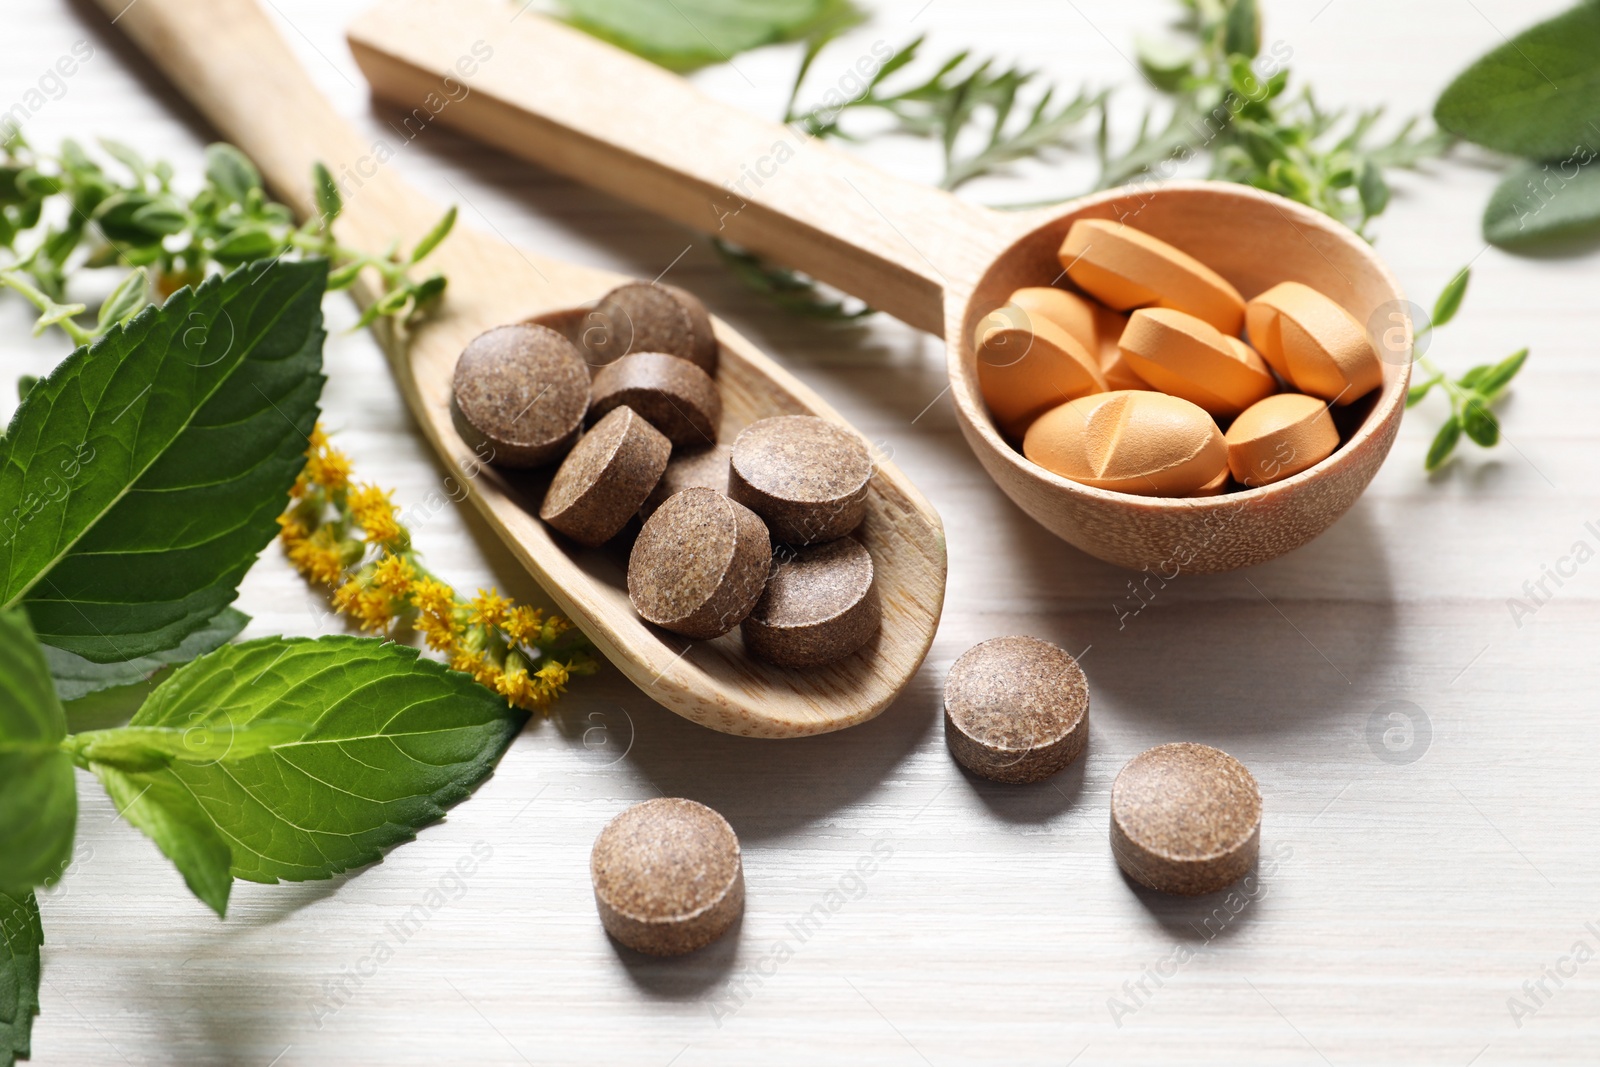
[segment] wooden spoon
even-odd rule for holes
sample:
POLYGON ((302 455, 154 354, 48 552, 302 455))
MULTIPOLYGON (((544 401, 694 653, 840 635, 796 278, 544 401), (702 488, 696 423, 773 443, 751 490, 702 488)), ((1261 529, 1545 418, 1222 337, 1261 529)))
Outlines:
MULTIPOLYGON (((464 344, 486 328, 591 302, 625 279, 608 273, 564 264, 515 248, 501 238, 459 226, 428 262, 449 277, 448 295, 436 317, 411 333, 387 327, 378 332, 409 406, 441 458, 454 469, 488 522, 553 598, 605 655, 650 697, 680 715, 718 730, 751 736, 790 737, 836 730, 870 719, 890 703, 918 670, 937 628, 947 575, 943 530, 938 515, 896 467, 881 461, 871 482, 868 517, 857 535, 873 555, 884 606, 882 631, 866 648, 836 665, 801 672, 768 666, 744 654, 735 635, 697 644, 650 627, 635 616, 624 590, 622 559, 613 552, 577 550, 556 538, 534 515, 544 484, 511 479, 480 465, 452 427, 449 409, 451 371, 464 344)), ((379 249, 396 239, 409 248, 443 212, 399 180, 383 143, 362 142, 316 91, 276 31, 251 0, 137 0, 98 1, 219 130, 254 159, 278 195, 303 216, 315 212, 310 173, 313 161, 322 160, 341 181, 345 204, 337 229, 346 244, 379 249)), ((724 441, 750 420, 803 412, 845 423, 822 399, 719 321, 724 441)), ((378 295, 365 286, 355 294, 363 305, 378 295)))
MULTIPOLYGON (((1047 529, 1099 558, 1162 575, 1226 570, 1263 562, 1311 540, 1347 510, 1376 473, 1397 432, 1410 369, 1409 322, 1401 289, 1367 243, 1340 224, 1300 204, 1238 185, 1214 182, 1151 182, 1112 190, 1043 210, 1003 214, 971 205, 938 190, 889 177, 843 152, 705 97, 681 78, 566 26, 489 0, 383 0, 353 25, 348 36, 358 62, 378 94, 412 109, 470 45, 493 53, 473 77, 456 79, 466 95, 433 118, 518 155, 805 271, 921 328, 946 337, 954 411, 971 448, 1002 490, 1047 529), (994 426, 978 392, 972 335, 978 320, 1020 286, 1050 284, 1063 275, 1055 253, 1072 222, 1080 218, 1119 219, 1187 251, 1252 297, 1280 281, 1296 280, 1321 290, 1381 337, 1404 336, 1404 344, 1386 343, 1383 388, 1349 412, 1343 446, 1324 462, 1279 483, 1211 498, 1158 499, 1089 488, 1033 466, 994 426)), ((846 62, 852 77, 882 58, 866 55, 846 62)), ((828 66, 820 64, 812 77, 826 83, 828 66)))

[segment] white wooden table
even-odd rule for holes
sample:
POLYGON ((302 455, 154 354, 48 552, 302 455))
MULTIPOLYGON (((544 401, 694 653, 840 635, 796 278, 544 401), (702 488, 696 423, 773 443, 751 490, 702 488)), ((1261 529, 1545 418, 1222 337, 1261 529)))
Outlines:
MULTIPOLYGON (((1476 220, 1497 172, 1474 151, 1401 181, 1377 245, 1419 303, 1469 260, 1476 278, 1460 320, 1437 337, 1432 353, 1456 371, 1531 344, 1533 356, 1502 413, 1507 443, 1426 478, 1420 458, 1442 414, 1436 398, 1410 414, 1389 462, 1359 504, 1317 543, 1245 574, 1180 578, 1119 629, 1128 575, 1069 549, 1035 527, 991 485, 964 447, 944 399, 940 344, 887 320, 840 334, 776 311, 728 277, 698 237, 431 128, 393 163, 441 201, 461 200, 464 220, 546 253, 650 278, 664 269, 789 365, 894 456, 944 514, 951 574, 943 628, 917 681, 881 719, 839 735, 777 743, 722 737, 664 713, 613 672, 579 682, 553 718, 530 725, 479 793, 377 866, 327 884, 236 887, 230 918, 219 923, 85 776, 77 863, 41 901, 48 941, 35 1063, 793 1064, 1593 1063, 1600 1054, 1600 959, 1569 959, 1578 941, 1600 954, 1599 744, 1600 563, 1586 562, 1518 626, 1506 603, 1582 542, 1600 549, 1598 259, 1517 259, 1482 245, 1476 220), (1265 793, 1264 855, 1276 857, 1237 912, 1136 890, 1117 873, 1107 845, 1108 789, 1123 761, 1149 745, 1184 738, 1220 745, 1250 766, 1265 793), (586 865, 594 834, 623 806, 662 793, 704 800, 728 816, 744 844, 749 906, 735 934, 692 959, 648 962, 609 943, 596 920, 586 865), (939 694, 945 669, 970 644, 1002 633, 1032 633, 1084 654, 1094 698, 1088 759, 1046 785, 1000 788, 963 775, 943 747, 939 694), (1393 757, 1368 731, 1398 701, 1418 725, 1411 749, 1393 757), (827 919, 802 942, 787 926, 820 902, 827 919), (466 879, 449 872, 475 850, 490 853, 466 879)), ((1422 113, 1456 68, 1559 3, 1548 0, 1286 0, 1267 3, 1267 39, 1284 41, 1325 98, 1422 113)), ((27 125, 39 143, 106 133, 194 171, 207 133, 88 4, 11 0, 0 40, 0 106, 10 106, 80 39, 95 53, 27 125)), ((936 54, 964 46, 1023 58, 1065 81, 1120 85, 1124 118, 1138 105, 1131 37, 1166 20, 1171 3, 873 2, 879 18, 851 40, 897 44, 925 30, 936 54)), ((444 477, 411 425, 374 345, 332 301, 325 416, 367 477, 419 503, 444 477)), ((360 0, 273 0, 289 40, 342 111, 375 137, 385 129, 341 40, 360 0)), ((490 584, 536 599, 538 591, 467 510, 450 507, 416 531, 432 565, 459 586, 490 584)), ((248 579, 239 601, 257 634, 326 632, 338 625, 271 549, 248 579)), ((781 108, 795 53, 771 48, 696 76, 706 90, 770 115, 781 108)), ((969 190, 979 200, 1021 201, 1082 188, 1089 167, 1072 159, 969 190)), ((0 300, 4 377, 48 367, 63 351, 60 335, 29 341, 22 307, 0 300)), ((933 178, 933 150, 922 144, 879 144, 870 155, 899 173, 933 178)), ((856 51, 844 44, 817 66, 818 92, 856 51)))

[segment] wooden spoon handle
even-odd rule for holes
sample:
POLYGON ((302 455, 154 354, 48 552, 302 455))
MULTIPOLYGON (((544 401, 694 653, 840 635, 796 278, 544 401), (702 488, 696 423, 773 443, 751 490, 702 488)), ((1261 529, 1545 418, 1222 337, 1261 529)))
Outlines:
POLYGON ((506 150, 659 213, 795 266, 923 329, 944 333, 943 291, 963 284, 997 249, 998 221, 994 214, 930 187, 894 178, 791 129, 709 99, 684 79, 558 22, 508 7, 502 0, 383 0, 354 23, 348 34, 355 57, 377 92, 407 109, 418 108, 506 150), (446 104, 436 90, 446 74, 460 84, 446 104), (457 63, 489 52, 468 78, 457 63))
MULTIPOLYGON (((255 161, 272 190, 302 218, 317 214, 311 175, 313 162, 323 161, 337 178, 346 203, 338 225, 342 237, 363 247, 382 248, 391 240, 414 241, 436 221, 440 210, 380 165, 373 154, 316 89, 267 17, 253 0, 136 0, 95 0, 216 128, 255 161)), ((357 286, 357 298, 364 303, 376 294, 372 288, 357 286)))

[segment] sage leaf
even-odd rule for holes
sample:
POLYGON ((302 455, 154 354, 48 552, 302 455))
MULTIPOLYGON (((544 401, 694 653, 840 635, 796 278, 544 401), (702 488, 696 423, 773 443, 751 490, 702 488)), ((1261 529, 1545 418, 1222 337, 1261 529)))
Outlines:
POLYGON ((163 668, 187 662, 229 641, 239 633, 249 621, 249 616, 229 606, 219 613, 174 648, 116 663, 97 663, 53 646, 42 646, 58 698, 64 703, 77 700, 93 692, 139 683, 163 668))
POLYGON ((1425 469, 1430 472, 1439 468, 1452 454, 1461 436, 1462 426, 1460 418, 1453 413, 1439 430, 1431 445, 1425 458, 1425 469))
POLYGON ((41 978, 41 950, 44 938, 37 902, 33 892, 17 894, 0 892, 0 1061, 9 1067, 18 1058, 29 1058, 32 1022, 39 1011, 39 989, 41 978))
POLYGON ((137 760, 123 759, 115 767, 93 761, 90 746, 78 752, 114 795, 141 796, 128 808, 130 820, 150 835, 177 866, 196 893, 221 914, 227 896, 217 886, 217 852, 204 828, 207 824, 227 843, 230 875, 260 882, 317 880, 379 859, 384 848, 410 838, 486 777, 526 717, 464 673, 454 672, 403 645, 336 634, 318 639, 276 637, 224 646, 178 669, 154 691, 125 730, 98 731, 88 744, 114 746, 125 737, 124 757, 163 731, 177 731, 197 755, 153 761, 156 769, 138 769, 137 760))
POLYGON ((1600 169, 1594 152, 1550 163, 1526 162, 1516 165, 1493 191, 1483 215, 1482 229, 1484 240, 1503 248, 1514 249, 1556 239, 1600 235, 1600 169))
POLYGON ((664 4, 656 0, 559 0, 567 19, 582 29, 675 70, 728 60, 735 54, 764 45, 799 38, 840 6, 835 0, 678 0, 664 4))
POLYGON ((53 689, 40 647, 19 608, 0 612, 0 891, 15 896, 58 878, 69 863, 77 813, 75 785, 71 760, 59 747, 66 734, 65 714, 53 689))
POLYGON ((1430 328, 1442 327, 1453 319, 1463 301, 1470 279, 1470 267, 1463 267, 1450 281, 1440 293, 1435 303, 1431 318, 1430 328))
POLYGON ((305 443, 317 417, 323 336, 320 301, 326 276, 324 261, 261 263, 178 292, 161 308, 151 307, 66 359, 22 400, 0 445, 0 500, 16 503, 0 519, 0 608, 24 602, 39 640, 98 663, 123 662, 174 648, 229 605, 245 572, 276 534, 285 495, 303 465, 305 443))
POLYGON ((1600 149, 1600 62, 1600 3, 1586 0, 1569 11, 1530 28, 1481 57, 1458 76, 1441 95, 1434 108, 1437 125, 1465 139, 1502 152, 1533 159, 1563 159, 1584 145, 1600 149))

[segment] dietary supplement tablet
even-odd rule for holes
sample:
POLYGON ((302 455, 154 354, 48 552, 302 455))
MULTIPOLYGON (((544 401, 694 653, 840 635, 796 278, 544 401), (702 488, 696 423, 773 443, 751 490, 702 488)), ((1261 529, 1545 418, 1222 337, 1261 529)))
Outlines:
POLYGON ((1046 413, 1033 423, 1023 441, 1024 456, 1053 473, 1094 487, 1147 496, 1190 496, 1228 472, 1225 440, 1211 417, 1201 407, 1180 398, 1153 391, 1116 391, 1081 398, 1046 413))
POLYGON ((554 528, 585 545, 596 546, 616 535, 634 514, 665 471, 671 447, 666 438, 629 407, 614 408, 579 440, 552 478, 538 514, 554 528))
POLYGON ((477 454, 491 456, 490 461, 506 467, 536 467, 561 457, 577 438, 589 403, 589 376, 580 354, 568 340, 549 328, 529 325, 509 325, 493 328, 470 341, 458 359, 452 381, 451 417, 459 435, 477 454))
POLYGON ((1229 467, 1234 477, 1244 486, 1259 486, 1282 480, 1307 469, 1331 455, 1338 448, 1339 436, 1325 401, 1305 394, 1285 393, 1269 397, 1253 405, 1238 416, 1225 434, 1229 467))
POLYGON ((732 828, 720 814, 705 805, 683 798, 658 798, 630 807, 612 820, 597 837, 591 855, 591 876, 601 923, 613 939, 634 950, 656 956, 679 956, 710 944, 728 930, 743 911, 745 891, 740 845, 732 828))
POLYGON ((1085 675, 1072 655, 1047 642, 1026 635, 990 639, 968 650, 953 664, 944 688, 945 732, 947 745, 957 761, 975 774, 1003 783, 1033 783, 1051 776, 1079 757, 1087 747, 1089 692, 1085 675))
POLYGON ((702 640, 717 637, 739 625, 754 607, 765 586, 772 555, 768 531, 756 513, 712 490, 692 487, 669 498, 645 522, 632 548, 627 571, 627 588, 632 605, 643 619, 685 636, 702 640))
POLYGON ((1243 324, 1245 304, 1237 289, 1209 267, 1171 245, 1121 222, 1084 218, 1073 223, 1057 255, 1072 282, 1114 310, 1125 311, 1140 307, 1172 308, 1196 316, 1225 334, 1236 335, 1243 324))
POLYGON ((817 543, 842 537, 858 527, 864 517, 873 464, 865 444, 852 432, 817 416, 775 416, 749 424, 737 437, 732 448, 729 483, 731 497, 760 515, 777 541, 793 545, 817 543))
POLYGON ((715 444, 722 411, 720 395, 714 380, 692 362, 658 352, 640 352, 622 358, 601 368, 593 378, 590 420, 596 420, 620 404, 632 408, 664 434, 674 445, 695 447, 715 444))
POLYGON ((1256 780, 1240 762, 1218 749, 1195 743, 1173 743, 1152 748, 1135 757, 1122 769, 1112 787, 1110 843, 1117 863, 1131 879, 1153 889, 1181 895, 1197 895, 1221 890, 1244 876, 1258 857, 1262 804, 1256 780))
POLYGON ((840 660, 862 648, 880 628, 881 608, 872 559, 867 550, 853 538, 846 537, 797 549, 781 548, 775 552, 766 586, 754 609, 740 626, 746 650, 762 659, 783 667, 819 666, 840 660))
POLYGON ((718 346, 707 309, 696 296, 678 287, 659 283, 631 282, 612 290, 585 316, 581 339, 594 364, 607 364, 632 353, 659 352, 687 359, 709 375, 715 375, 718 361, 718 346))
POLYGON ((1277 384, 1264 360, 1247 345, 1236 338, 1223 334, 1202 320, 1182 312, 1163 308, 1139 309, 1132 314, 1118 345, 1130 367, 1154 388, 1192 402, 1216 417, 1229 417, 1276 391, 1277 384))

